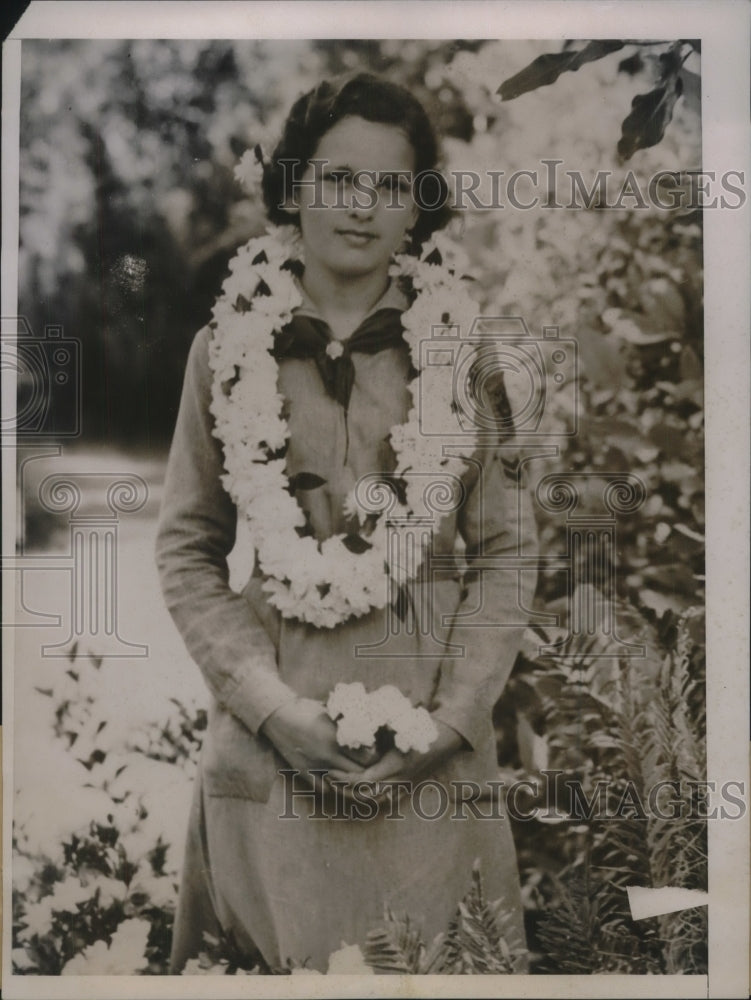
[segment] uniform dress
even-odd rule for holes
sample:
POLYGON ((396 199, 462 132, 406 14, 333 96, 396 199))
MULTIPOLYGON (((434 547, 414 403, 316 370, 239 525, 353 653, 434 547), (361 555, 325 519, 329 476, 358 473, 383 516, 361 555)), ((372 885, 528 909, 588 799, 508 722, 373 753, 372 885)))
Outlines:
MULTIPOLYGON (((486 801, 481 819, 455 807, 458 783, 498 779, 491 711, 511 671, 534 586, 533 574, 499 570, 461 577, 459 564, 416 579, 408 588, 416 623, 385 644, 387 609, 377 609, 328 629, 282 617, 267 601, 257 565, 241 594, 229 589, 227 559, 236 539, 237 511, 221 482, 224 458, 209 409, 213 373, 208 366, 209 328, 199 331, 190 351, 178 419, 168 464, 157 545, 157 559, 167 606, 211 693, 209 719, 195 788, 173 940, 172 970, 177 973, 201 948, 203 931, 229 933, 241 949, 259 952, 272 969, 291 960, 325 972, 329 955, 344 943, 363 945, 367 931, 380 923, 386 905, 419 921, 427 942, 446 927, 471 884, 472 863, 479 859, 487 899, 502 899, 514 925, 517 945, 524 941, 516 855, 507 819, 486 801), (357 681, 371 691, 390 683, 463 736, 462 749, 431 776, 448 794, 427 786, 417 810, 406 799, 396 820, 382 810, 374 820, 343 819, 330 809, 320 818, 310 818, 316 802, 289 792, 305 786, 278 772, 287 766, 259 729, 271 713, 299 695, 324 701, 336 684, 357 681), (452 614, 464 615, 464 627, 445 623, 452 614), (381 655, 355 655, 355 647, 368 647, 381 655)), ((411 399, 406 386, 412 374, 407 344, 391 340, 381 350, 351 352, 354 376, 345 405, 325 385, 316 358, 290 354, 279 359, 279 389, 285 398, 290 435, 286 457, 288 476, 311 472, 325 483, 297 494, 318 539, 349 529, 342 503, 361 475, 393 469, 394 457, 387 440, 391 426, 405 422, 411 399)), ((462 473, 464 496, 459 509, 443 517, 431 547, 437 556, 463 548, 468 565, 476 555, 530 554, 536 542, 529 501, 501 447, 484 447, 462 473)), ((363 322, 377 326, 409 303, 393 283, 363 322)), ((315 307, 304 293, 296 316, 316 318, 315 307)))

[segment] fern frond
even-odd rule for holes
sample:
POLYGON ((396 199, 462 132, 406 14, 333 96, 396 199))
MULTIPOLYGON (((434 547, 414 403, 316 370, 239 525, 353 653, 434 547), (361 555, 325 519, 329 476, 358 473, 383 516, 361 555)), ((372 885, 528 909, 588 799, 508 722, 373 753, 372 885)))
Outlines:
POLYGON ((512 914, 505 910, 502 899, 491 903, 485 899, 479 863, 474 862, 471 888, 459 905, 446 933, 438 936, 434 941, 428 953, 423 955, 421 971, 426 974, 510 974, 521 970, 521 964, 526 954, 515 928, 512 914))
POLYGON ((597 933, 596 922, 591 906, 586 876, 579 872, 560 884, 560 902, 542 918, 537 932, 544 954, 541 971, 548 973, 563 973, 589 975, 596 971, 596 947, 597 933))
POLYGON ((659 917, 661 936, 664 942, 664 950, 666 962, 666 974, 706 974, 708 962, 708 946, 707 907, 696 907, 659 917))
POLYGON ((385 973, 420 974, 422 970, 425 947, 420 930, 407 915, 398 916, 387 906, 384 912, 384 919, 382 925, 368 932, 365 944, 365 960, 376 972, 385 973))

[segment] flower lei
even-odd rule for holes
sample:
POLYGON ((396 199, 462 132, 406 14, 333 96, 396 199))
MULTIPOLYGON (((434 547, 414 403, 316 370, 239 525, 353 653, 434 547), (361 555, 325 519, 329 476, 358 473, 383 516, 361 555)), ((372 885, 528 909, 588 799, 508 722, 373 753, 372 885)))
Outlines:
MULTIPOLYGON (((435 236, 418 256, 397 256, 389 274, 408 279, 415 294, 414 302, 401 318, 417 377, 408 385, 413 401, 406 423, 391 428, 390 442, 397 461, 391 480, 409 471, 424 474, 406 477, 397 500, 390 490, 382 490, 383 508, 399 519, 396 526, 381 515, 365 515, 353 492, 344 503, 344 514, 358 519, 362 533, 332 536, 320 542, 306 533, 306 518, 293 493, 285 470, 284 447, 290 431, 283 416, 284 399, 277 391, 278 364, 272 353, 274 336, 292 318, 293 310, 303 301, 293 271, 302 261, 301 242, 294 227, 270 227, 263 236, 251 239, 237 251, 213 311, 209 361, 213 374, 211 411, 215 419, 214 435, 223 442, 225 471, 222 483, 249 525, 269 601, 284 616, 328 628, 387 604, 394 589, 416 575, 425 552, 413 543, 410 521, 423 513, 424 475, 442 471, 458 476, 465 466, 464 458, 444 456, 440 437, 422 434, 421 420, 442 428, 453 422, 453 366, 448 363, 423 367, 420 346, 437 324, 456 325, 467 331, 477 311, 458 272, 461 252, 443 236, 435 236), (408 568, 387 562, 387 529, 410 533, 411 560, 408 568)), ((474 450, 475 439, 471 433, 466 439, 468 456, 474 450)))

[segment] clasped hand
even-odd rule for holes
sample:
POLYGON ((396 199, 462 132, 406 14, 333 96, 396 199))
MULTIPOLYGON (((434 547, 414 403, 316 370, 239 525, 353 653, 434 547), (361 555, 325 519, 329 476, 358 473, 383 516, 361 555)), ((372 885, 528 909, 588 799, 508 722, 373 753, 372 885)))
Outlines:
POLYGON ((317 787, 321 786, 320 778, 309 772, 324 770, 328 771, 328 779, 340 782, 346 795, 349 787, 360 782, 369 782, 377 787, 379 783, 418 778, 433 771, 463 747, 463 740, 457 732, 442 721, 434 719, 439 734, 425 753, 414 750, 404 753, 393 747, 381 754, 374 748, 351 749, 340 746, 336 738, 337 727, 327 714, 322 704, 312 699, 300 698, 278 708, 265 722, 261 729, 284 759, 317 787))

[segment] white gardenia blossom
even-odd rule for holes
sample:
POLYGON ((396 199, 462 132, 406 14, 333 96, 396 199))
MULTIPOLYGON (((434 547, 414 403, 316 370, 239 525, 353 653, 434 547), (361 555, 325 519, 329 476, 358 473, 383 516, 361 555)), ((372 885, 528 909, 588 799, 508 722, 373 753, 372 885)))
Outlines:
POLYGON ((329 716, 334 720, 359 706, 364 706, 370 696, 361 682, 352 683, 337 683, 330 694, 326 705, 329 716))
POLYGON ((128 892, 129 896, 145 895, 149 900, 150 904, 162 909, 174 909, 177 901, 177 891, 175 880, 169 876, 155 876, 148 865, 142 865, 133 881, 129 885, 128 892))
POLYGON ((151 926, 146 919, 130 919, 121 923, 113 935, 109 946, 103 941, 98 941, 68 961, 62 970, 62 975, 134 975, 144 970, 148 964, 145 951, 151 926))
POLYGON ((394 739, 395 745, 402 753, 413 749, 421 753, 426 753, 439 734, 432 718, 424 707, 419 706, 413 709, 409 716, 405 714, 397 717, 391 724, 394 731, 394 739))
POLYGON ((263 175, 263 167, 261 162, 256 155, 255 146, 245 152, 234 169, 234 178, 248 191, 254 191, 259 188, 263 175))
MULTIPOLYGON (((223 442, 226 474, 221 479, 256 540, 259 565, 266 578, 263 587, 271 603, 284 616, 327 628, 386 604, 389 578, 407 579, 417 573, 423 557, 422 545, 389 574, 383 567, 388 558, 388 536, 382 516, 367 539, 370 548, 355 553, 336 535, 320 544, 295 532, 306 524, 302 509, 289 491, 284 459, 268 459, 266 450, 279 451, 290 435, 278 386, 278 365, 271 352, 274 333, 282 329, 302 300, 296 280, 284 264, 301 258, 301 239, 294 227, 270 227, 264 236, 249 240, 234 256, 223 291, 214 308, 209 360, 214 375, 210 408, 215 420, 214 434, 223 442), (234 308, 240 294, 249 304, 244 314, 234 308)), ((409 469, 419 478, 440 467, 459 475, 467 464, 462 457, 443 457, 440 439, 423 434, 421 403, 429 396, 427 419, 440 429, 453 422, 451 368, 436 374, 431 365, 422 370, 421 343, 442 323, 470 324, 475 307, 452 267, 425 262, 437 247, 445 261, 457 263, 459 256, 446 236, 426 247, 420 260, 406 255, 397 258, 391 273, 409 276, 418 295, 401 318, 417 376, 408 387, 413 401, 406 423, 390 429, 397 471, 409 469)), ((352 498, 346 498, 345 514, 364 520, 352 498)), ((407 519, 420 516, 420 511, 400 507, 399 516, 407 519)), ((329 344, 330 357, 343 353, 342 344, 329 344)), ((443 512, 439 511, 427 533, 434 530, 443 512)), ((244 173, 253 163, 246 159, 239 170, 244 173)))
POLYGON ((113 902, 125 900, 129 892, 128 886, 123 882, 103 875, 96 875, 87 882, 86 886, 89 891, 91 896, 98 892, 99 894, 98 900, 99 904, 102 908, 108 908, 113 902))
POLYGON ((362 716, 352 715, 344 715, 337 724, 337 741, 339 745, 353 749, 359 749, 365 747, 372 747, 375 742, 378 727, 371 718, 364 714, 362 716))
POLYGON ((343 513, 347 519, 357 519, 360 525, 364 524, 367 517, 367 511, 357 502, 355 490, 353 488, 343 501, 343 513))
POLYGON ((220 963, 210 965, 206 965, 202 964, 200 959, 194 958, 187 961, 184 966, 181 974, 186 976, 193 975, 227 975, 228 962, 220 963))
POLYGON ((348 945, 342 941, 341 947, 329 956, 327 975, 375 975, 374 971, 366 962, 362 952, 358 945, 348 945))
POLYGON ((53 893, 46 896, 36 903, 29 906, 23 918, 27 927, 21 934, 23 940, 35 934, 43 935, 50 930, 54 912, 76 913, 79 905, 93 896, 93 892, 89 887, 82 885, 78 878, 70 877, 56 884, 53 893))
POLYGON ((424 707, 414 707, 406 696, 394 685, 385 685, 369 693, 361 682, 348 683, 338 683, 331 692, 326 706, 328 714, 337 724, 337 743, 354 749, 373 745, 378 729, 385 726, 393 731, 397 749, 405 753, 413 749, 425 754, 439 733, 430 715, 424 707))
POLYGON ((33 971, 35 967, 33 962, 24 948, 14 948, 11 952, 11 958, 13 970, 15 972, 33 971))

